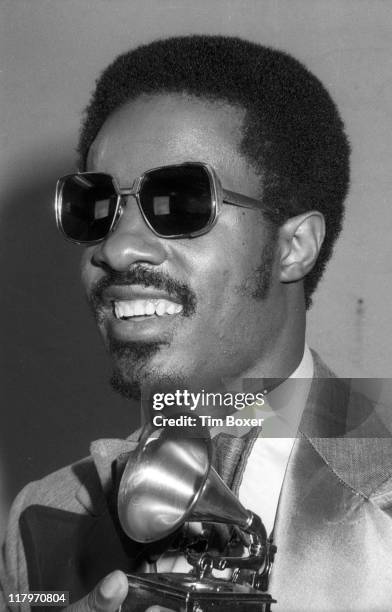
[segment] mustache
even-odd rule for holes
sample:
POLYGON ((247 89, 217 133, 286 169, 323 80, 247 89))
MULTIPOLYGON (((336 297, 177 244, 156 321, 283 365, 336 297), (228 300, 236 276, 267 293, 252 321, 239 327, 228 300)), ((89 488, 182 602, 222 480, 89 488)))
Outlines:
POLYGON ((196 309, 197 298, 195 293, 187 284, 183 283, 163 272, 149 268, 137 264, 125 272, 120 272, 113 270, 107 270, 105 276, 95 283, 92 288, 88 297, 91 306, 96 316, 102 308, 103 302, 103 292, 107 289, 114 285, 123 285, 130 286, 135 285, 162 290, 171 297, 177 299, 183 307, 182 315, 188 317, 193 315, 196 309))

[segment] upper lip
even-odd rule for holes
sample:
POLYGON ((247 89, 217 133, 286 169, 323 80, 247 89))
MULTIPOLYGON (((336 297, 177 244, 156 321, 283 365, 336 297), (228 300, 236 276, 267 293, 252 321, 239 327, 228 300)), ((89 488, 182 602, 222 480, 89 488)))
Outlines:
POLYGON ((162 290, 134 285, 112 285, 103 291, 102 296, 104 301, 110 303, 114 301, 124 301, 140 299, 143 300, 150 300, 165 299, 176 303, 181 304, 180 300, 174 296, 162 290))

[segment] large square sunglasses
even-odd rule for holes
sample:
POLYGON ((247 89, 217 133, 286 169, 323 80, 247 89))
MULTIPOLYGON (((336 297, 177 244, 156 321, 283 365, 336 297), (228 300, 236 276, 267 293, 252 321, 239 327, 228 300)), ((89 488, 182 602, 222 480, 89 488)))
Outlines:
POLYGON ((188 162, 182 164, 159 167, 147 171, 137 178, 130 188, 120 188, 113 177, 109 174, 97 172, 86 172, 67 175, 60 178, 57 183, 55 203, 57 226, 67 239, 78 244, 94 244, 103 241, 115 228, 130 195, 135 198, 144 220, 153 233, 160 237, 169 239, 199 236, 209 231, 217 221, 223 203, 246 208, 260 208, 259 201, 223 188, 217 175, 212 167, 202 162, 188 162))

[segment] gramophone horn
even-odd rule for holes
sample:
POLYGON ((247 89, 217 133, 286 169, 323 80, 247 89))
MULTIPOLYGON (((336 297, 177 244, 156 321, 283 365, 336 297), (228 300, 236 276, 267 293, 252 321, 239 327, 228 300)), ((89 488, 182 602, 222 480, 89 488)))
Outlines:
POLYGON ((118 509, 121 526, 128 536, 137 542, 146 543, 162 539, 178 529, 186 521, 203 521, 235 524, 247 531, 253 531, 254 514, 245 509, 211 466, 212 447, 208 429, 200 427, 191 429, 168 427, 154 431, 147 430, 136 452, 136 460, 133 454, 128 461, 120 485, 118 499, 118 509))

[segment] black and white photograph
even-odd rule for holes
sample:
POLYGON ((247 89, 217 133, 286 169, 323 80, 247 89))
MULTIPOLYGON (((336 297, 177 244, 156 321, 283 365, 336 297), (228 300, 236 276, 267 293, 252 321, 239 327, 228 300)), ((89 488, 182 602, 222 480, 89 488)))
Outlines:
POLYGON ((0 612, 56 611, 99 612, 389 612, 392 608, 392 202, 392 4, 387 0, 0 0, 0 220, 1 297, 0 558, 0 612))

